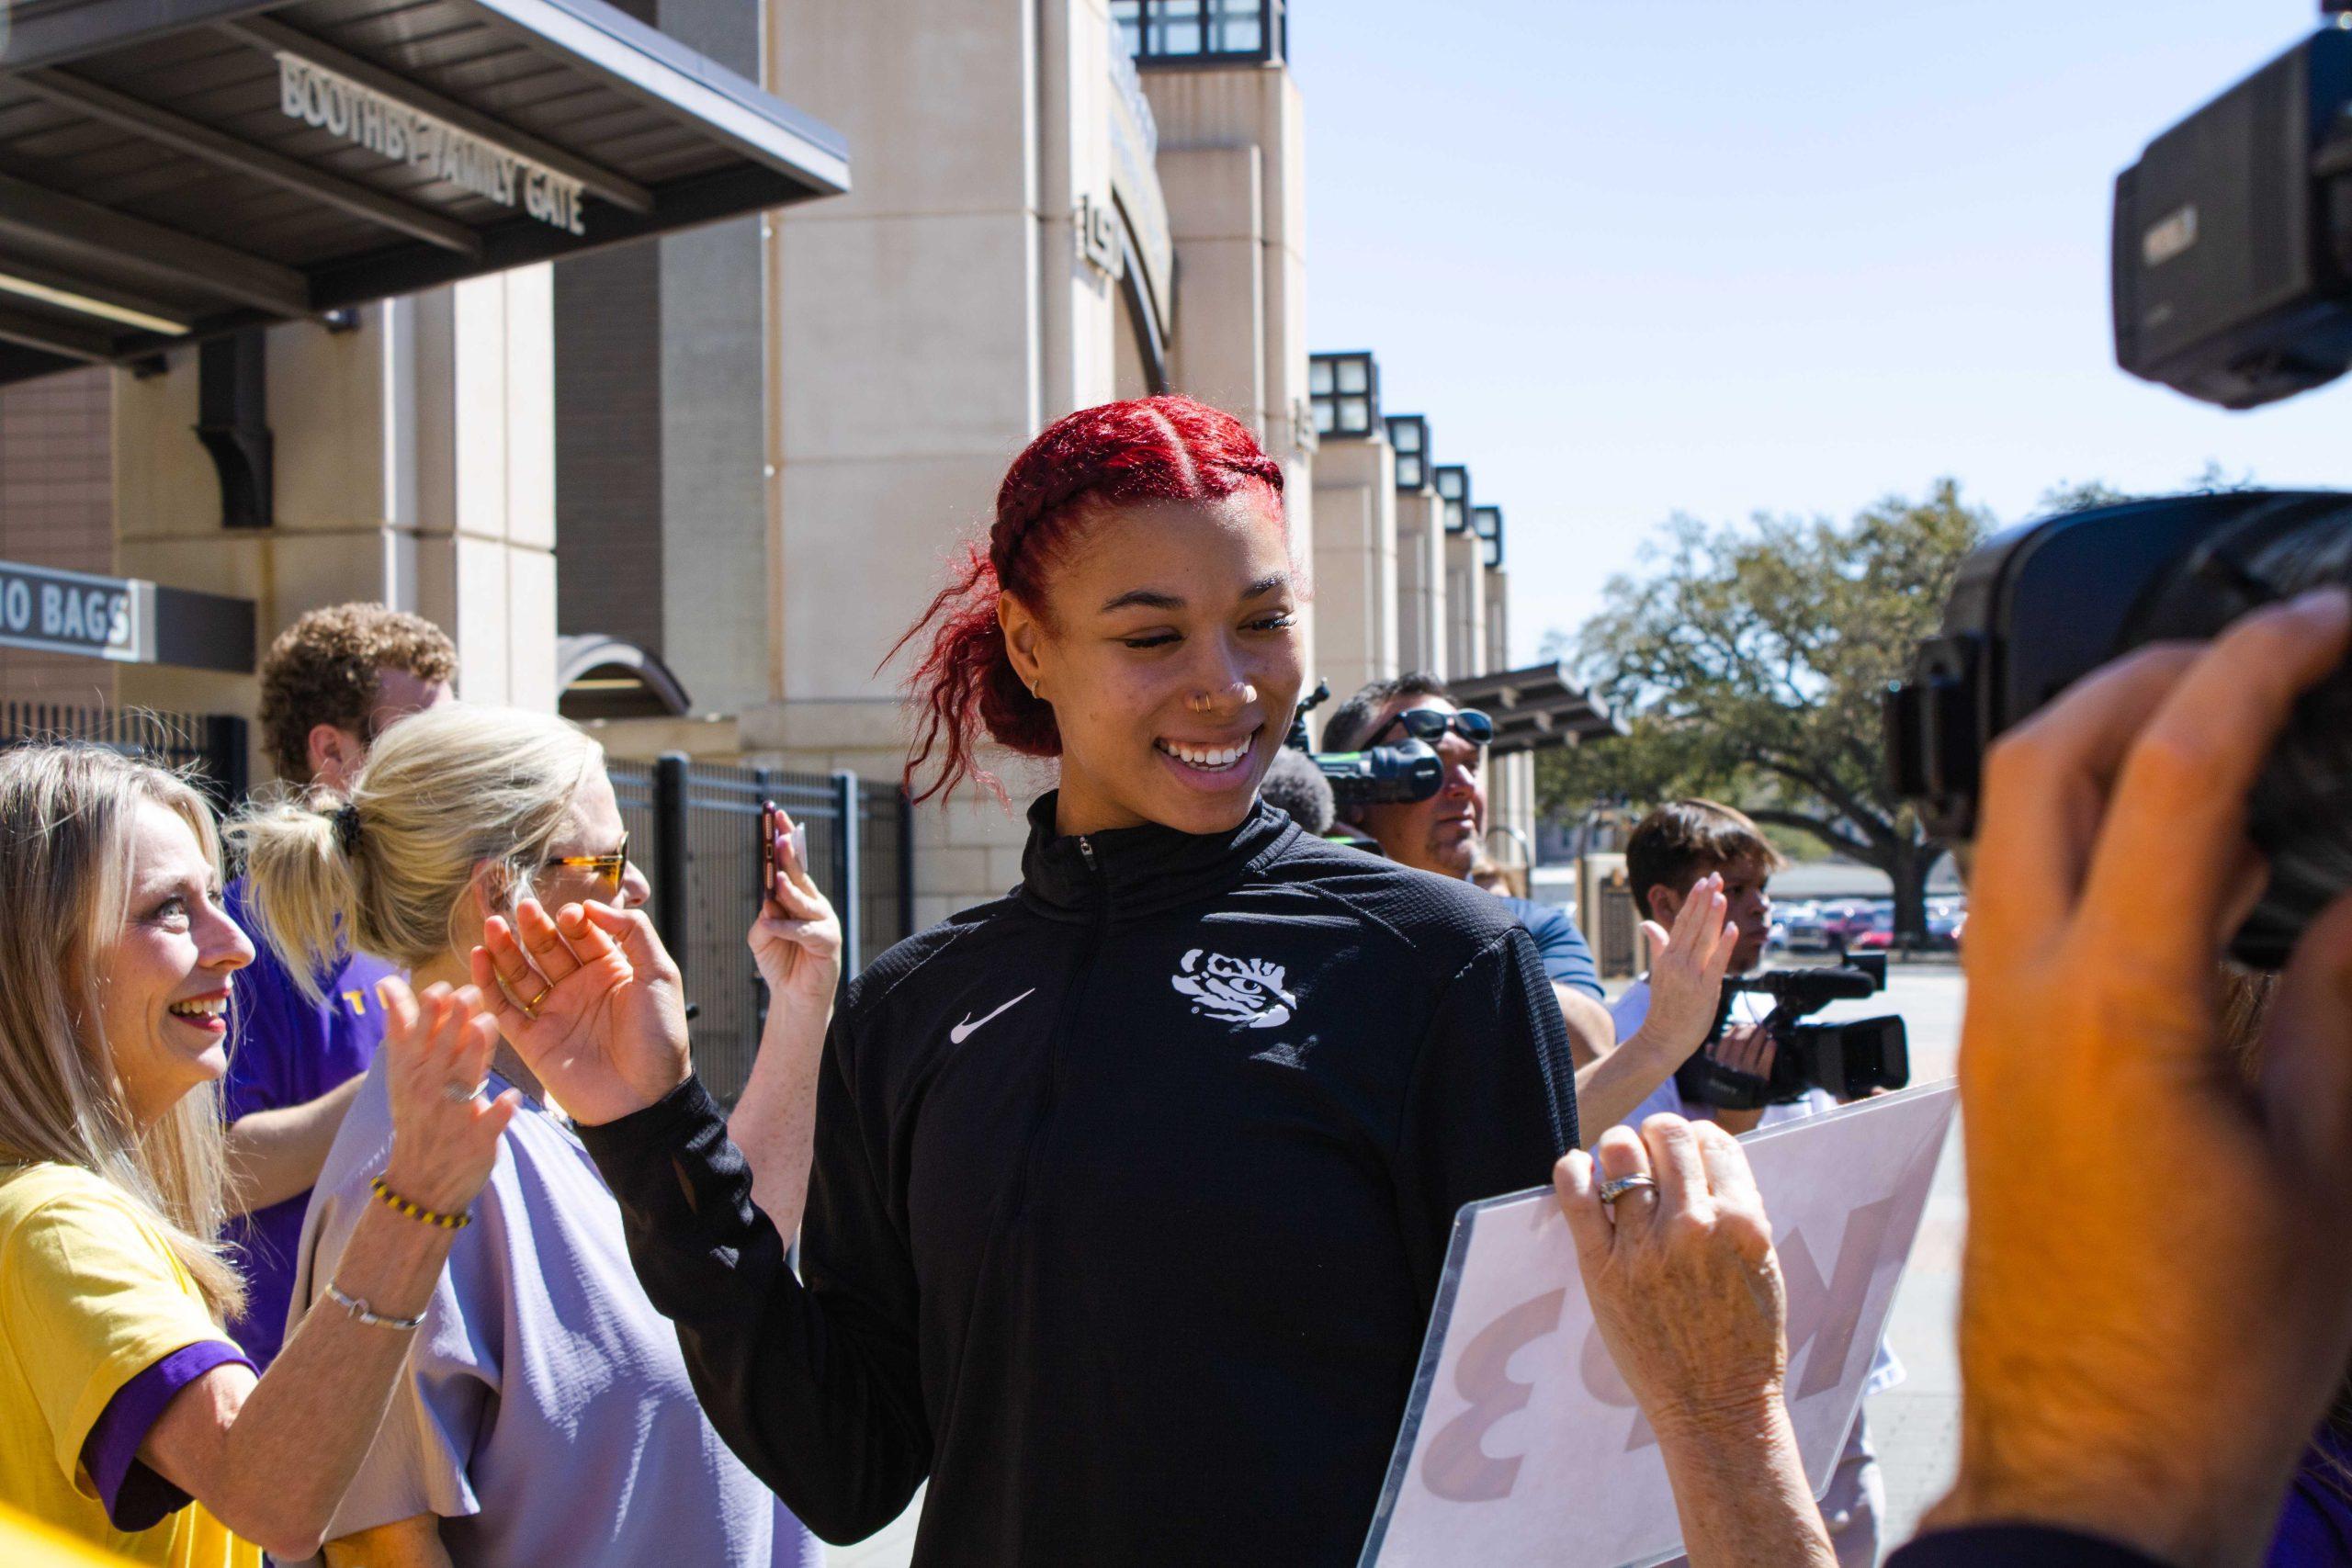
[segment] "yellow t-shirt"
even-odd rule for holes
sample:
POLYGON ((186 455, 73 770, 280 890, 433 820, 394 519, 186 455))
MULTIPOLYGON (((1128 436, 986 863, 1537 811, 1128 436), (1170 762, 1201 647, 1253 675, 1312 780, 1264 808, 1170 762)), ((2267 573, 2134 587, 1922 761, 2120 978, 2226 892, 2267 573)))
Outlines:
POLYGON ((133 1562, 175 1568, 260 1568, 261 1555, 193 1503, 145 1531, 114 1529, 81 1459, 84 1444, 117 1391, 156 1361, 186 1346, 226 1337, 158 1231, 109 1183, 78 1168, 44 1163, 0 1167, 0 1501, 133 1562))
POLYGON ((100 1551, 0 1502, 0 1560, 14 1568, 119 1568, 130 1561, 100 1551))

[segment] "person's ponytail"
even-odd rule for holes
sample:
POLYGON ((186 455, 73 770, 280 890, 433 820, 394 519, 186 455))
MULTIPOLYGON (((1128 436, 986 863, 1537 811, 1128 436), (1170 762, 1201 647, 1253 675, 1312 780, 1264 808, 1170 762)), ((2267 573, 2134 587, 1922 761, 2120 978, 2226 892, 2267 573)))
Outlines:
POLYGON ((282 798, 252 807, 230 826, 226 836, 242 854, 248 910, 296 984, 311 1001, 323 1000, 319 976, 333 968, 345 947, 375 948, 381 934, 369 930, 363 910, 365 820, 357 807, 340 795, 317 790, 305 799, 282 798))
POLYGON ((249 908, 269 943, 304 987, 345 949, 365 952, 413 971, 454 951, 461 910, 485 862, 494 874, 487 886, 504 907, 531 892, 533 878, 570 819, 573 801, 603 757, 597 743, 559 716, 451 703, 403 719, 379 737, 345 797, 327 793, 253 807, 231 825, 228 837, 243 852, 249 908))

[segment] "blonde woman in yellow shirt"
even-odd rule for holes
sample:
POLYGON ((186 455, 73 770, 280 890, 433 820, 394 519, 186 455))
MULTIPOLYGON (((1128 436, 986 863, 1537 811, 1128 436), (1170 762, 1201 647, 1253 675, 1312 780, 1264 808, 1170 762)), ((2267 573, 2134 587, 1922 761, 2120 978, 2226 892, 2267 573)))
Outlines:
POLYGON ((220 1246, 224 1146, 215 1095, 230 1045, 229 976, 252 959, 252 945, 222 911, 216 824, 203 799, 173 773, 88 746, 30 746, 0 752, 0 1502, 138 1563, 221 1568, 311 1556, 373 1437, 456 1231, 486 1179, 515 1100, 481 1096, 496 1032, 473 991, 384 983, 394 1140, 373 1205, 324 1296, 259 1379, 220 1326, 242 1295, 236 1269, 220 1246))

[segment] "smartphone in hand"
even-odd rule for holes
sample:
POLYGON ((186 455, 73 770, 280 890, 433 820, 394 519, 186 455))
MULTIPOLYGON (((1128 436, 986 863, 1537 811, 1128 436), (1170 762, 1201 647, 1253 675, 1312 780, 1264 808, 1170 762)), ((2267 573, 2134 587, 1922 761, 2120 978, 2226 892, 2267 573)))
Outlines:
MULTIPOLYGON (((763 802, 760 817, 761 891, 763 900, 775 897, 780 867, 775 856, 775 842, 778 824, 785 813, 772 801, 763 802)), ((787 838, 796 859, 804 869, 808 863, 808 835, 805 824, 794 823, 787 838)))
POLYGON ((759 885, 761 897, 763 900, 774 896, 777 870, 774 849, 775 805, 771 801, 763 801, 760 808, 758 834, 761 877, 759 885))

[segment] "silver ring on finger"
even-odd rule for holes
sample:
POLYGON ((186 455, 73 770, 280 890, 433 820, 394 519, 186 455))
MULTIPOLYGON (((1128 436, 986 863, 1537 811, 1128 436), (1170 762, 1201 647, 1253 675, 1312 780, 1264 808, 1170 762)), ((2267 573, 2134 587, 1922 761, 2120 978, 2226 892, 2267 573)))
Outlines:
POLYGON ((453 1104, 463 1104, 479 1099, 486 1089, 488 1080, 484 1078, 481 1082, 470 1087, 454 1081, 446 1083, 441 1089, 442 1099, 453 1104))
POLYGON ((1603 1181, 1597 1190, 1596 1196, 1604 1208, 1612 1206, 1621 1199, 1632 1192, 1642 1190, 1654 1190, 1657 1184, 1650 1175, 1634 1173, 1603 1181))

